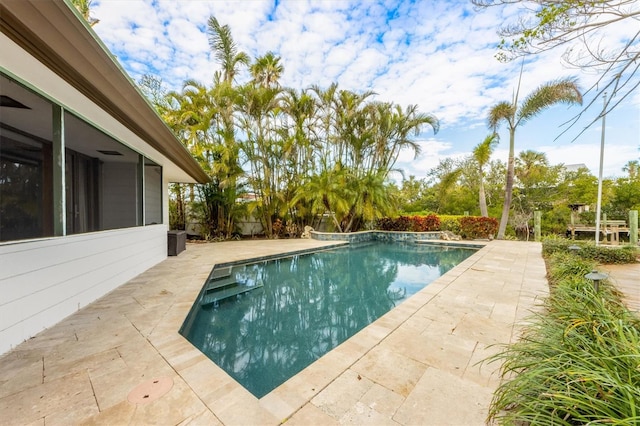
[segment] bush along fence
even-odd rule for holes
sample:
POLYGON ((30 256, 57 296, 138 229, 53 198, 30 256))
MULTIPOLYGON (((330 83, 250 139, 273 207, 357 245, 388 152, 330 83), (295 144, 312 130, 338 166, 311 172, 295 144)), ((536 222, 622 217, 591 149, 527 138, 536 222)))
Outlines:
POLYGON ((464 216, 438 216, 434 214, 423 216, 401 216, 393 218, 384 218, 378 219, 375 225, 376 229, 386 231, 422 232, 437 231, 449 231, 466 239, 489 238, 491 240, 498 230, 498 222, 495 218, 486 217, 464 216))

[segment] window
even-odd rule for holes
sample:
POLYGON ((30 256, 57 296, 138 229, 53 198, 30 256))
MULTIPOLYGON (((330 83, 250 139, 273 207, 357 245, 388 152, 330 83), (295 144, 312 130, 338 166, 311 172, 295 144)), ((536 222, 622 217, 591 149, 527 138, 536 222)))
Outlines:
POLYGON ((6 76, 0 74, 0 235, 0 242, 98 231, 162 223, 162 167, 147 159, 68 111, 61 115, 53 113, 60 110, 59 106, 32 92, 6 76), (64 146, 64 170, 56 169, 54 158, 57 147, 64 146), (56 217, 55 205, 59 202, 64 204, 64 217, 56 217), (65 129, 60 141, 56 146, 54 135, 55 129, 65 129), (65 176, 57 181, 54 176, 65 176))
POLYGON ((53 236, 52 149, 51 145, 52 127, 52 104, 36 94, 27 91, 19 84, 0 76, 0 168, 0 241, 53 236), (33 116, 39 116, 38 126, 30 126, 33 116))

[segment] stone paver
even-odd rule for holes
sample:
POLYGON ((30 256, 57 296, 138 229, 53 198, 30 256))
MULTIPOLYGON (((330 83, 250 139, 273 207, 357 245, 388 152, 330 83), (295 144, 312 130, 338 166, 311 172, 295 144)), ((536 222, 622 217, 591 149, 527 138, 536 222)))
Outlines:
POLYGON ((420 424, 483 424, 492 393, 499 382, 496 372, 498 365, 480 362, 519 335, 517 326, 536 306, 537 300, 548 293, 540 244, 495 240, 443 276, 264 397, 259 401, 177 333, 213 264, 325 246, 332 243, 309 240, 253 241, 188 245, 187 251, 164 261, 99 300, 0 357, 0 424, 226 424, 382 424, 397 425, 420 424), (126 397, 135 387, 156 377, 173 379, 172 389, 154 402, 131 404, 126 397))
POLYGON ((617 265, 603 265, 599 268, 609 274, 609 280, 617 289, 623 293, 623 299, 629 309, 630 310, 640 314, 640 263, 635 264, 617 265))

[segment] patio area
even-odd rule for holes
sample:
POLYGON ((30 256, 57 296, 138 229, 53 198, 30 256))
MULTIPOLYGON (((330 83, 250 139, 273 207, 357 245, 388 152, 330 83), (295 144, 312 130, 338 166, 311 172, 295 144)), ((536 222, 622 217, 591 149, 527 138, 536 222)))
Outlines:
POLYGON ((261 399, 257 399, 178 334, 178 330, 214 264, 326 246, 336 243, 311 240, 257 240, 206 244, 190 244, 179 257, 171 257, 78 312, 0 357, 0 424, 33 425, 80 424, 214 424, 236 425, 381 424, 398 425, 421 424, 483 424, 492 395, 499 382, 496 365, 478 363, 500 349, 493 344, 506 344, 518 337, 517 327, 536 305, 536 301, 548 293, 540 244, 495 240, 440 278, 261 399))

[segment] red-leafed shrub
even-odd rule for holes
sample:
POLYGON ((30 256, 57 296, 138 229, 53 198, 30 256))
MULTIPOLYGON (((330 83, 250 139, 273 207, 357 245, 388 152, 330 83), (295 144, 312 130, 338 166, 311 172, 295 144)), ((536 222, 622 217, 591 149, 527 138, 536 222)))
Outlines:
POLYGON ((495 218, 485 217, 464 216, 459 218, 460 228, 460 233, 462 237, 467 239, 484 238, 489 238, 496 234, 498 227, 498 222, 495 218))
POLYGON ((440 220, 438 216, 434 214, 431 214, 426 216, 415 216, 411 217, 412 223, 412 227, 411 231, 419 232, 423 232, 436 231, 440 229, 440 220))
POLYGON ((386 231, 403 231, 420 232, 435 231, 439 230, 440 224, 440 219, 434 213, 426 216, 400 216, 396 218, 382 218, 377 220, 375 228, 386 231))
POLYGON ((412 223, 409 217, 405 216, 401 216, 394 218, 382 218, 377 220, 376 224, 376 228, 381 230, 388 231, 410 231, 411 229, 412 223))

